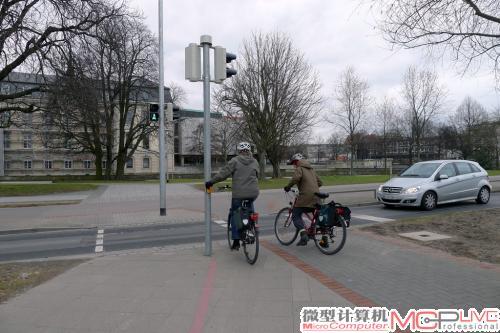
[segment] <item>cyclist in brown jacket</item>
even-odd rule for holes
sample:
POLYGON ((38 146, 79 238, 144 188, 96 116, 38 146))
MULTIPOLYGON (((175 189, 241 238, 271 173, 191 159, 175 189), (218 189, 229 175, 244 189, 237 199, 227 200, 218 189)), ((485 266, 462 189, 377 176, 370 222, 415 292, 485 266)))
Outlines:
POLYGON ((287 186, 283 189, 287 192, 290 191, 292 186, 297 185, 299 192, 296 203, 292 211, 292 219, 295 226, 300 232, 300 239, 297 245, 299 246, 303 246, 307 245, 308 237, 302 217, 302 214, 308 212, 313 212, 315 205, 319 203, 319 198, 315 196, 315 193, 319 192, 319 188, 322 184, 322 183, 309 162, 305 160, 302 154, 298 153, 293 155, 287 164, 292 164, 295 168, 295 172, 287 186))

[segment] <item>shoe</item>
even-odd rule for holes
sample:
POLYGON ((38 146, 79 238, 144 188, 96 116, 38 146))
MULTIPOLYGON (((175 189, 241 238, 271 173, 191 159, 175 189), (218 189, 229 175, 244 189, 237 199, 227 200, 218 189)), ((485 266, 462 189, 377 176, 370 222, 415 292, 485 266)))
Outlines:
POLYGON ((234 241, 233 239, 233 245, 232 243, 231 250, 233 250, 238 251, 240 247, 240 241, 239 239, 235 239, 234 241))
POLYGON ((319 241, 319 245, 323 248, 327 248, 329 247, 328 240, 327 236, 325 235, 323 235, 321 240, 319 241))
POLYGON ((304 230, 303 229, 300 233, 300 239, 298 243, 295 245, 300 246, 306 246, 309 238, 306 231, 304 230))

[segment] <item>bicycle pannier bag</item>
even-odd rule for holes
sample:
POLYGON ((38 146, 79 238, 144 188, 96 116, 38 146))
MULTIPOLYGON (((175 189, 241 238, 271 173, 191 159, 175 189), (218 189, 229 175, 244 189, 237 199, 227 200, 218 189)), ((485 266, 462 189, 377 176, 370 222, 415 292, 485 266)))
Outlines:
POLYGON ((317 222, 319 226, 326 227, 330 227, 334 225, 335 223, 335 208, 330 205, 326 204, 328 205, 321 205, 319 209, 318 219, 317 222))
POLYGON ((231 223, 235 224, 238 230, 240 230, 244 228, 248 225, 250 218, 250 212, 248 208, 242 207, 238 207, 238 208, 232 211, 232 219, 231 223))

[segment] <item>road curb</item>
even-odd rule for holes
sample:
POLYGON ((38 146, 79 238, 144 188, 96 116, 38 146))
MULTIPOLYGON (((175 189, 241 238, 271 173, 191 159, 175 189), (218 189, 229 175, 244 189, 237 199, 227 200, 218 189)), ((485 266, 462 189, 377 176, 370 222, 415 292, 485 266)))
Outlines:
POLYGON ((82 200, 62 200, 58 201, 34 201, 20 202, 2 203, 0 204, 0 208, 13 208, 34 207, 44 206, 61 205, 70 205, 77 204, 81 203, 82 200))

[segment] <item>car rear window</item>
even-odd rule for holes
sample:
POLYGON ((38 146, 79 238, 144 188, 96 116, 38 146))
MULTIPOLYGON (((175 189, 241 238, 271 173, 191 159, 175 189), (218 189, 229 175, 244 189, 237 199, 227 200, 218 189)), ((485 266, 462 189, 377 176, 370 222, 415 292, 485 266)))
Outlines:
POLYGON ((459 175, 468 174, 472 172, 472 170, 469 163, 463 162, 456 162, 455 164, 458 170, 459 175))

